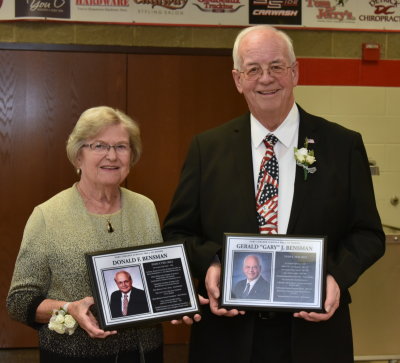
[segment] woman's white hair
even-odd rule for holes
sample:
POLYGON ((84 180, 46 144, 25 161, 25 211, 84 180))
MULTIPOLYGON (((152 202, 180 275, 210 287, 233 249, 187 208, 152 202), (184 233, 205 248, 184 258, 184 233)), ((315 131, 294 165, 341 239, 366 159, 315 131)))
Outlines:
POLYGON ((82 113, 68 139, 66 147, 68 157, 71 163, 76 167, 78 156, 87 139, 94 137, 106 127, 113 125, 121 124, 129 134, 129 141, 132 152, 131 159, 131 165, 133 166, 139 159, 141 155, 142 149, 140 134, 140 130, 138 124, 123 112, 119 110, 106 106, 101 106, 88 109, 82 113))

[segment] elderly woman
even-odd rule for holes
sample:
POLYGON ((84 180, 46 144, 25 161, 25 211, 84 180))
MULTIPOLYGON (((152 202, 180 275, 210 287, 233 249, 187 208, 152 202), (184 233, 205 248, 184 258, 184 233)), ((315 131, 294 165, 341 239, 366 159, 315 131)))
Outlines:
POLYGON ((32 327, 39 331, 41 362, 114 362, 162 362, 162 331, 160 325, 125 329, 118 331, 105 331, 100 329, 91 308, 94 303, 91 293, 89 278, 85 261, 85 253, 116 248, 129 247, 147 243, 162 242, 157 213, 152 201, 141 195, 119 187, 141 155, 141 145, 139 128, 132 119, 120 111, 103 106, 86 110, 80 117, 67 142, 67 155, 80 176, 79 182, 36 207, 26 225, 7 301, 8 310, 11 317, 32 327), (56 333, 48 328, 51 312, 64 306, 79 325, 72 335, 56 333))

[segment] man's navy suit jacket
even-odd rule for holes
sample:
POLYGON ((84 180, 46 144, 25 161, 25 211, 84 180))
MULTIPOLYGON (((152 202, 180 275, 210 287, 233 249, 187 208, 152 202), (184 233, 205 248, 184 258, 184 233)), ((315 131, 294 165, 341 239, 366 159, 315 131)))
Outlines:
MULTIPOLYGON (((128 304, 128 311, 127 315, 141 314, 149 312, 149 309, 145 293, 143 290, 132 287, 130 298, 128 304)), ((114 318, 123 316, 122 311, 122 305, 121 303, 122 293, 119 289, 111 294, 111 298, 110 305, 112 317, 114 318)))
POLYGON ((242 280, 236 283, 232 291, 232 298, 238 298, 259 299, 263 299, 268 300, 270 296, 270 286, 269 282, 265 280, 261 275, 252 288, 247 296, 243 296, 244 291, 246 287, 247 279, 242 280))

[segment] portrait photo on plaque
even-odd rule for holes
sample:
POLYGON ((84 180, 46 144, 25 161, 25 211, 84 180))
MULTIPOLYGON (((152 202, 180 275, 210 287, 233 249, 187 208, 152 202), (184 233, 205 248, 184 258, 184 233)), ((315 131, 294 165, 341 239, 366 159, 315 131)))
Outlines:
POLYGON ((140 265, 132 265, 125 268, 120 268, 105 270, 103 271, 104 279, 106 283, 107 293, 110 303, 111 316, 114 318, 138 314, 149 313, 148 293, 144 290, 143 277, 141 273, 140 265))
POLYGON ((233 267, 231 291, 231 299, 254 299, 269 300, 271 294, 270 290, 271 286, 270 282, 271 278, 271 269, 272 253, 268 252, 263 252, 259 253, 235 251, 233 254, 233 267))
POLYGON ((129 248, 103 251, 86 254, 86 258, 93 294, 101 328, 105 330, 113 330, 123 327, 173 320, 185 316, 192 316, 199 312, 199 304, 187 260, 185 248, 182 243, 165 243, 129 248))
POLYGON ((247 234, 225 233, 222 257, 221 292, 220 306, 226 308, 237 308, 241 310, 262 310, 307 311, 324 312, 323 306, 325 298, 326 256, 326 237, 318 237, 277 235, 247 234))

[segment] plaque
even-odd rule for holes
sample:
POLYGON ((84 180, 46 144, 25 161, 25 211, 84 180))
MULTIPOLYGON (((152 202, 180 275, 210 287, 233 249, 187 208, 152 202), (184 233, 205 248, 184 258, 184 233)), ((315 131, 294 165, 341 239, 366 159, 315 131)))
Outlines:
POLYGON ((295 312, 302 311, 324 312, 326 269, 326 237, 314 237, 279 235, 245 234, 227 234, 224 239, 220 306, 226 308, 236 308, 240 310, 283 310, 295 312))
POLYGON ((168 320, 178 319, 186 315, 191 316, 199 312, 199 304, 187 260, 186 253, 183 243, 162 243, 130 248, 118 249, 85 254, 88 267, 95 304, 98 311, 99 323, 103 330, 114 330, 123 327, 148 324, 168 320))

